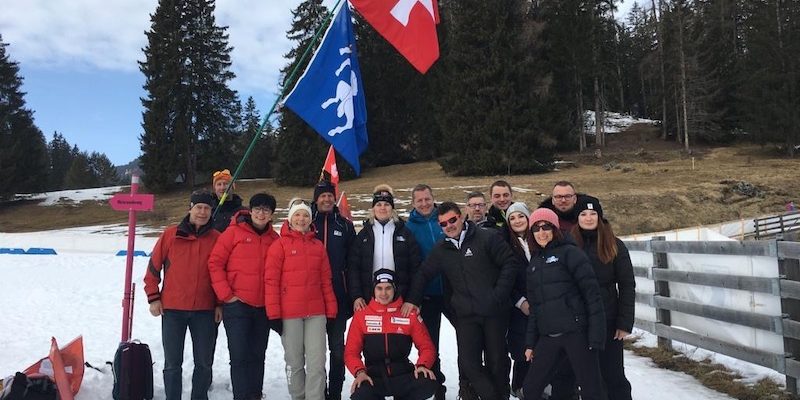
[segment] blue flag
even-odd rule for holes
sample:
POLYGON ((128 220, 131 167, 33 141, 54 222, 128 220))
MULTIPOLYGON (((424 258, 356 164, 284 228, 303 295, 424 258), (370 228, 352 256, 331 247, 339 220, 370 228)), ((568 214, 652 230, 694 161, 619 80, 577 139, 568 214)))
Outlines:
POLYGON ((343 2, 337 14, 325 33, 321 43, 305 71, 294 88, 287 96, 284 103, 313 128, 354 168, 356 174, 360 174, 359 155, 365 151, 368 143, 366 127, 366 106, 350 13, 347 2, 343 2))

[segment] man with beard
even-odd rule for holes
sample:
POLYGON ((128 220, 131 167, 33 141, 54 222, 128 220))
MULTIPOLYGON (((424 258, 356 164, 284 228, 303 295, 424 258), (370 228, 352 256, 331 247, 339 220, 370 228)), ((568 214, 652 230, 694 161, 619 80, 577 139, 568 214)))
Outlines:
POLYGON ((572 183, 563 180, 555 183, 552 192, 552 196, 544 200, 540 205, 541 208, 547 208, 553 210, 559 218, 560 230, 565 233, 569 233, 573 226, 577 225, 578 213, 575 208, 579 198, 585 197, 585 194, 577 193, 572 183))

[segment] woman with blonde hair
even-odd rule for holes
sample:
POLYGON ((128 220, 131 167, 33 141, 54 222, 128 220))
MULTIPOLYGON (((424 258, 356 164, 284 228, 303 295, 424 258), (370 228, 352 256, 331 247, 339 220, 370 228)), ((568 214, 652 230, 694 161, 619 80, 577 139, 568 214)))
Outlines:
POLYGON ((353 302, 354 312, 363 309, 367 304, 366 300, 371 298, 373 274, 380 269, 388 269, 394 272, 398 295, 405 297, 411 281, 421 262, 420 248, 413 234, 405 225, 405 221, 399 217, 394 207, 393 189, 388 185, 383 184, 375 187, 369 217, 354 241, 348 256, 348 277, 349 293, 353 302))
POLYGON ((281 229, 281 237, 271 245, 267 255, 265 271, 265 285, 266 311, 270 320, 282 320, 282 340, 290 396, 294 400, 314 399, 319 400, 325 398, 326 324, 328 318, 335 318, 338 310, 332 283, 331 269, 326 249, 321 241, 317 239, 311 220, 311 207, 302 199, 293 199, 289 205, 288 216, 281 229))

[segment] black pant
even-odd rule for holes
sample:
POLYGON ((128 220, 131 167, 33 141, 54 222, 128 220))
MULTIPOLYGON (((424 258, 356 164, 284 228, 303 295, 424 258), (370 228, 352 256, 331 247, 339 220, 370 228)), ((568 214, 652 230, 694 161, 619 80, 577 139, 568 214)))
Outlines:
POLYGON ((586 400, 605 400, 597 350, 589 350, 586 332, 577 332, 564 334, 557 337, 544 336, 540 338, 534 350, 534 356, 523 386, 523 392, 527 398, 538 399, 556 371, 558 364, 566 356, 576 376, 577 381, 581 388, 581 399, 586 400))
POLYGON ((458 350, 458 356, 461 361, 464 374, 477 394, 483 399, 507 399, 509 395, 509 374, 510 364, 506 344, 506 333, 508 328, 509 318, 506 311, 500 315, 489 317, 480 317, 476 316, 464 317, 459 317, 456 322, 456 330, 458 350), (485 358, 485 367, 483 362, 485 358))
MULTIPOLYGON (((616 332, 615 321, 607 321, 606 341, 605 349, 598 353, 601 372, 606 393, 609 400, 631 400, 631 385, 625 376, 623 354, 623 341, 613 339, 616 332)), ((556 373, 551 382, 553 390, 551 400, 578 400, 576 380, 570 365, 565 359, 558 368, 556 373)))
POLYGON ((521 388, 528 369, 531 364, 525 360, 524 351, 525 353, 525 337, 528 319, 522 311, 515 307, 511 311, 509 326, 507 337, 508 350, 513 361, 511 385, 511 389, 515 391, 521 388))
POLYGON ((606 342, 604 350, 599 352, 599 361, 604 384, 607 394, 609 400, 631 400, 631 385, 625 376, 623 356, 623 341, 613 339, 616 332, 615 321, 609 321, 607 324, 606 342))
POLYGON ((230 359, 230 372, 234 400, 245 400, 260 397, 262 393, 265 364, 265 352, 267 348, 269 335, 268 320, 264 307, 254 307, 240 301, 223 304, 223 321, 227 336, 230 359))
POLYGON ((432 380, 422 376, 416 379, 412 373, 408 373, 386 379, 371 376, 375 386, 370 385, 369 382, 364 382, 351 396, 351 400, 384 400, 386 396, 392 396, 396 400, 422 400, 427 399, 433 396, 439 384, 436 380, 432 380))
POLYGON ((344 357, 343 359, 345 340, 345 332, 347 323, 347 319, 343 313, 339 313, 336 319, 329 320, 326 327, 327 333, 329 353, 329 373, 327 390, 328 392, 328 399, 335 400, 341 399, 341 396, 345 374, 344 357))
MULTIPOLYGON (((439 344, 441 321, 443 314, 455 328, 456 324, 455 316, 449 308, 445 307, 444 296, 425 296, 420 307, 420 314, 432 340, 437 350, 437 358, 432 369, 436 375, 438 381, 442 386, 447 379, 441 371, 441 361, 439 357, 439 344)), ((464 381, 462 363, 460 357, 457 357, 457 363, 459 374, 459 382, 464 381)))

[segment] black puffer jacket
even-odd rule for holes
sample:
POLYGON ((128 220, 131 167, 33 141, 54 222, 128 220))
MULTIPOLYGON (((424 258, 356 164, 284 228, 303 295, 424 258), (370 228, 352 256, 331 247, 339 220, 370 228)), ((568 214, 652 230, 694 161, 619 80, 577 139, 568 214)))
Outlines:
POLYGON ((465 237, 459 250, 451 241, 445 239, 438 241, 415 277, 407 301, 418 306, 421 302, 425 283, 442 272, 451 294, 450 304, 458 317, 481 316, 490 317, 509 310, 510 295, 520 263, 519 259, 502 237, 492 230, 478 228, 472 221, 467 221, 465 237))
POLYGON ((605 318, 599 288, 590 262, 584 252, 570 242, 553 240, 544 249, 532 255, 527 274, 527 298, 531 307, 526 338, 526 347, 533 349, 541 336, 577 332, 587 332, 590 348, 603 350, 605 342, 605 318))
MULTIPOLYGON (((233 216, 240 210, 245 209, 242 204, 243 201, 241 197, 232 193, 227 197, 225 202, 220 206, 215 207, 214 211, 212 224, 213 228, 220 232, 224 232, 229 225, 233 216)), ((219 200, 214 193, 214 198, 218 203, 219 200)))
POLYGON ((332 212, 323 213, 318 211, 316 203, 312 204, 313 223, 315 227, 317 237, 325 246, 330 261, 334 292, 336 296, 338 305, 338 315, 347 318, 353 315, 353 307, 347 291, 347 263, 348 253, 356 235, 352 222, 341 215, 335 205, 332 212))
POLYGON ((583 240, 583 249, 591 261, 599 286, 604 307, 605 315, 609 325, 626 332, 631 332, 634 323, 635 301, 635 280, 629 251, 621 240, 615 237, 618 249, 617 256, 609 263, 605 264, 600 261, 597 251, 597 230, 585 231, 581 229, 580 233, 583 240))
MULTIPOLYGON (((358 234, 350 249, 348 256, 348 274, 349 294, 352 301, 362 297, 366 302, 372 298, 373 288, 373 267, 374 243, 373 224, 365 221, 361 230, 358 234)), ((400 296, 405 297, 412 279, 418 270, 421 259, 420 249, 414 236, 402 219, 395 222, 395 228, 392 241, 395 270, 395 285, 400 296)), ((381 268, 385 266, 377 266, 381 268)))

